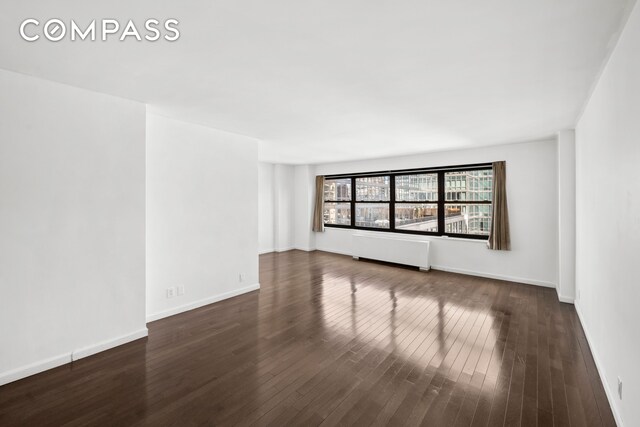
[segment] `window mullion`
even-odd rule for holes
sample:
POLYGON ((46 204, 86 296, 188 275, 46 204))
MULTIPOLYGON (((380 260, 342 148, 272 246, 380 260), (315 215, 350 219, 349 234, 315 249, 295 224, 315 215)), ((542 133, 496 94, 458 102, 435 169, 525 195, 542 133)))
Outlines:
POLYGON ((396 180, 394 175, 390 175, 390 190, 389 213, 389 218, 390 230, 395 231, 395 202, 396 196, 395 198, 396 191, 395 184, 396 180))
POLYGON ((356 217, 355 219, 356 213, 355 203, 356 197, 356 179, 355 177, 351 177, 351 190, 352 188, 351 195, 351 227, 355 229, 356 223, 356 217))
POLYGON ((442 236, 445 232, 445 173, 441 170, 438 174, 438 222, 438 234, 442 236))

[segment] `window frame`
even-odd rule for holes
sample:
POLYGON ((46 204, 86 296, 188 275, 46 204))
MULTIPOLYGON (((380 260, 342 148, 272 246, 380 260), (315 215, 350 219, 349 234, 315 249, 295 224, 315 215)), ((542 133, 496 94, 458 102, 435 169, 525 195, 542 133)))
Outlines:
MULTIPOLYGON (((329 225, 329 226, 337 228, 350 228, 353 224, 353 206, 354 192, 355 190, 353 186, 354 180, 349 177, 339 177, 331 178, 325 177, 323 188, 323 205, 328 203, 341 204, 348 204, 351 213, 350 218, 351 225, 338 224, 327 224, 324 220, 324 212, 323 212, 323 223, 325 227, 329 225), (349 179, 351 187, 350 194, 351 192, 351 196, 349 200, 339 200, 339 196, 334 200, 330 200, 325 198, 324 188, 327 179, 349 179)), ((323 211, 324 211, 324 206, 323 207, 323 211)))
POLYGON ((490 200, 446 201, 445 173, 492 169, 492 163, 473 164, 439 167, 382 171, 362 173, 329 175, 325 176, 325 180, 338 179, 351 179, 351 200, 338 202, 333 200, 326 200, 323 193, 324 203, 350 203, 351 215, 351 225, 324 223, 324 227, 362 230, 379 232, 421 235, 457 238, 480 240, 488 240, 489 235, 483 235, 445 232, 445 208, 446 204, 475 205, 491 205, 493 201, 493 193, 490 200), (438 232, 399 229, 395 228, 395 211, 396 203, 403 204, 430 204, 437 205, 438 232), (437 190, 438 196, 436 201, 404 201, 396 202, 396 176, 421 175, 423 174, 437 174, 438 186, 437 190), (389 175, 390 181, 390 196, 389 201, 357 201, 356 178, 367 177, 380 177, 389 175), (356 226, 356 203, 375 203, 389 203, 389 228, 383 228, 356 226))

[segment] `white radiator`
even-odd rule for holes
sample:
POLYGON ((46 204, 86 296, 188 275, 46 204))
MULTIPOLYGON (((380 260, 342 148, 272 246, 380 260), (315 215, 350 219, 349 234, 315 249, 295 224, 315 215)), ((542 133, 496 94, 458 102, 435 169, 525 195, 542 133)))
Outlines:
POLYGON ((421 270, 426 271, 430 270, 429 255, 429 241, 408 239, 396 236, 383 236, 379 234, 352 234, 353 259, 363 258, 376 260, 419 267, 421 270))

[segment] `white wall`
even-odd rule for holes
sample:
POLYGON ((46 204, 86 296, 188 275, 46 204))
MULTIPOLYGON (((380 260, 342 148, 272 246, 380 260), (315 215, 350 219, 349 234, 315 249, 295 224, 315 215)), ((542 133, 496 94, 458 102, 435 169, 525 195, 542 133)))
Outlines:
POLYGON ((145 288, 145 260, 145 105, 0 70, 0 291, 0 385, 5 383, 70 361, 72 351, 78 357, 146 335, 144 310, 145 288))
POLYGON ((257 213, 258 217, 259 245, 259 253, 266 253, 275 251, 275 234, 274 201, 274 165, 270 163, 266 163, 260 162, 258 176, 258 209, 257 213))
POLYGON ((294 200, 295 196, 294 191, 294 166, 288 165, 276 164, 274 167, 274 247, 275 251, 286 251, 294 248, 294 200))
MULTIPOLYGON (((558 283, 558 217, 557 162, 556 140, 527 143, 503 145, 479 149, 454 151, 363 161, 316 165, 315 174, 322 175, 478 163, 506 160, 507 164, 507 187, 512 243, 512 252, 488 251, 485 241, 455 239, 421 236, 417 238, 431 241, 431 267, 445 270, 553 287, 558 283)), ((349 254, 352 230, 328 228, 324 233, 316 233, 315 241, 318 250, 349 254)))
POLYGON ((294 248, 309 251, 315 249, 315 234, 312 230, 312 223, 315 198, 315 166, 311 165, 300 165, 295 167, 294 176, 295 176, 294 189, 294 248))
POLYGON ((640 303, 640 280, 637 275, 640 255, 640 142, 640 7, 636 5, 613 53, 576 128, 577 202, 577 251, 576 266, 577 298, 576 305, 619 424, 629 426, 640 426, 640 334, 638 310, 640 303), (617 376, 623 380, 623 400, 617 397, 617 376))
POLYGON ((154 115, 147 115, 147 220, 146 224, 147 240, 147 316, 150 321, 258 288, 258 222, 256 214, 258 210, 258 144, 256 140, 154 115), (186 294, 172 298, 166 298, 166 288, 185 286, 186 294))
POLYGON ((563 130, 557 134, 558 142, 558 210, 559 240, 558 256, 559 268, 559 277, 557 291, 560 301, 569 303, 573 303, 575 298, 575 242, 576 238, 575 229, 576 212, 575 208, 576 204, 575 185, 576 176, 575 161, 575 130, 563 130))
MULTIPOLYGON (((288 251, 295 248, 309 250, 311 243, 312 235, 311 231, 300 231, 307 229, 304 223, 308 215, 302 211, 308 209, 308 202, 297 203, 298 200, 306 200, 309 196, 309 190, 308 183, 311 178, 315 179, 310 166, 296 166, 279 164, 259 163, 259 196, 258 211, 259 221, 259 249, 260 253, 288 251)), ((308 220, 310 225, 311 217, 309 216, 308 220)))

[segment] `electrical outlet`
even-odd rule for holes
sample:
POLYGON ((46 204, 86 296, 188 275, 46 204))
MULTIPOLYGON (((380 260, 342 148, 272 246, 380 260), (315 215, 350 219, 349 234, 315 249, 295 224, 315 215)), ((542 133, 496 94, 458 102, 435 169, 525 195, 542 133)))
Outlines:
POLYGON ((185 294, 185 289, 184 285, 180 285, 178 286, 177 287, 177 295, 180 296, 185 294))
POLYGON ((618 379, 618 391, 619 399, 622 400, 622 389, 623 385, 622 381, 619 376, 618 379))
POLYGON ((167 298, 172 298, 176 296, 176 291, 175 287, 170 287, 166 289, 166 292, 167 298))
POLYGON ((239 273, 239 282, 243 282, 245 278, 243 273, 239 273))

